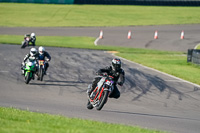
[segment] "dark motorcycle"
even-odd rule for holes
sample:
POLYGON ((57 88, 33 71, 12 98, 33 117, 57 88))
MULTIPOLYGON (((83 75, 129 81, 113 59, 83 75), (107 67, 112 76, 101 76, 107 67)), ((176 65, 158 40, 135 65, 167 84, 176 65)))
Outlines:
POLYGON ((24 48, 28 46, 29 45, 30 37, 25 37, 23 42, 22 40, 21 48, 24 48))
POLYGON ((38 73, 37 71, 38 80, 43 81, 43 77, 45 72, 45 61, 43 60, 38 60, 38 73))
POLYGON ((34 45, 35 47, 35 43, 36 39, 35 37, 30 38, 32 37, 27 36, 25 38, 24 36, 24 41, 22 41, 21 48, 24 48, 30 45, 28 44, 31 42, 33 47, 34 45))
POLYGON ((88 97, 88 101, 87 106, 88 109, 93 109, 95 106, 97 110, 101 110, 107 101, 109 96, 112 92, 114 88, 113 86, 114 80, 113 82, 113 78, 112 76, 102 75, 100 81, 98 82, 96 87, 91 93, 88 97))

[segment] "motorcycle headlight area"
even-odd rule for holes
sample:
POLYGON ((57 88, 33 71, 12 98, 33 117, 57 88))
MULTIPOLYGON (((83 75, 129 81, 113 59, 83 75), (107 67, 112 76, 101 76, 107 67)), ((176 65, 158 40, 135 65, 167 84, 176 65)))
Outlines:
POLYGON ((32 66, 34 64, 32 62, 28 62, 27 64, 28 66, 32 66))

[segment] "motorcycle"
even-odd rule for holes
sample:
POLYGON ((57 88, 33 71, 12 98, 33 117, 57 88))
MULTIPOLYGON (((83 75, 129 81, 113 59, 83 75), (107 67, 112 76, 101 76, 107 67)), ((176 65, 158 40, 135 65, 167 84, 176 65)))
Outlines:
POLYGON ((34 74, 36 71, 36 60, 31 61, 29 60, 25 65, 25 69, 24 67, 25 73, 25 82, 27 85, 30 81, 30 80, 34 78, 34 74))
MULTIPOLYGON (((90 109, 94 109, 92 108, 96 107, 96 109, 100 111, 106 103, 110 94, 111 94, 114 88, 113 83, 114 85, 113 77, 111 76, 103 75, 100 80, 97 84, 96 88, 89 94, 91 95, 88 95, 88 99, 87 108, 90 109)), ((87 87, 91 87, 90 85, 87 87)))
POLYGON ((43 60, 38 60, 38 71, 37 72, 38 80, 43 81, 44 71, 45 73, 45 61, 43 60))
POLYGON ((22 40, 21 48, 24 48, 28 46, 29 44, 30 38, 29 37, 25 37, 24 40, 23 42, 22 40))

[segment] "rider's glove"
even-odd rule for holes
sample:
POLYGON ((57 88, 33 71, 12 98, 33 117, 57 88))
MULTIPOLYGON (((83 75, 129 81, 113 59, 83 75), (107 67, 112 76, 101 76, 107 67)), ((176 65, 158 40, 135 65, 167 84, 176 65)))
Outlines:
POLYGON ((124 84, 122 82, 118 82, 118 85, 122 86, 124 84))

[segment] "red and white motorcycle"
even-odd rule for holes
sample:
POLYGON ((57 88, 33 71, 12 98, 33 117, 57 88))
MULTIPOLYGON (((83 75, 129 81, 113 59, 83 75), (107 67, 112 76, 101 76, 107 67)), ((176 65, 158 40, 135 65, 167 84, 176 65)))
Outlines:
POLYGON ((109 96, 112 92, 114 88, 113 83, 114 85, 113 77, 111 76, 103 75, 100 80, 97 84, 96 88, 92 91, 88 97, 88 101, 87 106, 88 109, 93 109, 95 106, 97 110, 101 110, 107 101, 109 96))

